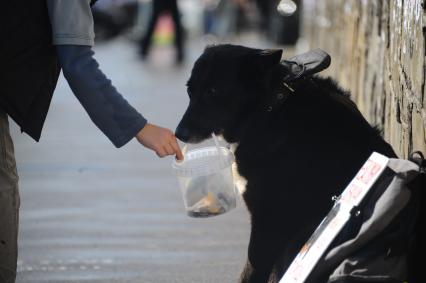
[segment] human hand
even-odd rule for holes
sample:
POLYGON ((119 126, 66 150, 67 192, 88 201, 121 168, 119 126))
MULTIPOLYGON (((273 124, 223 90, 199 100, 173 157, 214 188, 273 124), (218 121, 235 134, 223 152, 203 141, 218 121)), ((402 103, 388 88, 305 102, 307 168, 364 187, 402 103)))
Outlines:
POLYGON ((183 155, 179 146, 176 138, 171 130, 147 123, 143 129, 136 135, 137 140, 144 146, 156 152, 156 153, 160 158, 170 155, 176 155, 176 160, 183 160, 183 155))

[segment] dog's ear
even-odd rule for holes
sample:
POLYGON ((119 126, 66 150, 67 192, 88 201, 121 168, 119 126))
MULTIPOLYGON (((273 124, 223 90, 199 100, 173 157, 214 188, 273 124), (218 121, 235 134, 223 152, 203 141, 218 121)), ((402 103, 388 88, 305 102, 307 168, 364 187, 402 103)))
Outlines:
POLYGON ((257 57, 257 62, 258 66, 262 71, 266 71, 269 70, 280 63, 282 56, 283 50, 279 49, 263 49, 265 50, 260 50, 257 57))

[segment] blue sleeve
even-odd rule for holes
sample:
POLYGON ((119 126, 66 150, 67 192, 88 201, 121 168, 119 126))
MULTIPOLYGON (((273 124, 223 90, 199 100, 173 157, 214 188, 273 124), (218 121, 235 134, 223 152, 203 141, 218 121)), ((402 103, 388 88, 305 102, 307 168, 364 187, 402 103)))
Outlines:
POLYGON ((144 127, 147 122, 145 118, 134 109, 117 91, 110 81, 101 71, 97 62, 93 57, 94 53, 90 46, 66 45, 56 45, 59 60, 63 73, 73 92, 98 128, 109 138, 116 147, 121 147, 133 138, 144 127))

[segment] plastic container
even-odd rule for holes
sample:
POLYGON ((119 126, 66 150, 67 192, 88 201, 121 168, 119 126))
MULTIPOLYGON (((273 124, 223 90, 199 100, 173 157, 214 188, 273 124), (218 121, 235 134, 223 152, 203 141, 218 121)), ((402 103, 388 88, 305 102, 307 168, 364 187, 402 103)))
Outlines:
POLYGON ((182 193, 184 203, 187 214, 192 217, 208 217, 222 214, 236 207, 237 198, 232 171, 232 164, 234 161, 234 156, 232 152, 225 147, 221 147, 214 133, 213 137, 216 146, 212 146, 191 150, 184 154, 184 161, 174 161, 172 165, 173 173, 177 176, 182 193))

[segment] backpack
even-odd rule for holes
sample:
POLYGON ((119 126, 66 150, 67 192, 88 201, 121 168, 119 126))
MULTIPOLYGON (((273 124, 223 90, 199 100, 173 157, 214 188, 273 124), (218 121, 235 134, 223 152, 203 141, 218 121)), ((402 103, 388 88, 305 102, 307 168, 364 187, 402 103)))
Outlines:
POLYGON ((361 203, 317 264, 305 283, 354 283, 369 282, 404 283, 402 282, 417 283, 425 281, 421 276, 422 260, 418 260, 425 252, 425 235, 421 228, 425 226, 425 214, 424 201, 426 185, 426 162, 421 152, 415 152, 408 160, 398 159, 390 159, 386 169, 382 173, 361 203))

